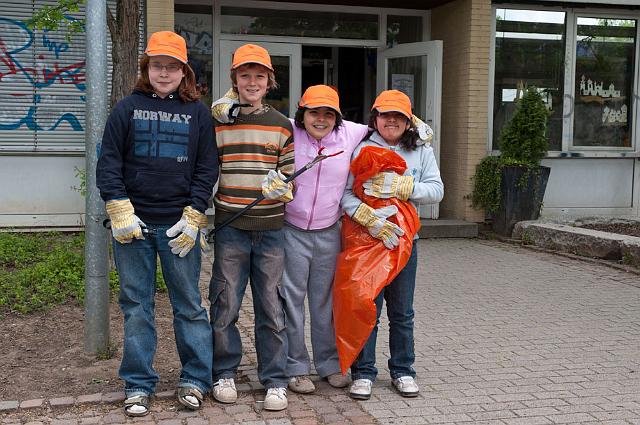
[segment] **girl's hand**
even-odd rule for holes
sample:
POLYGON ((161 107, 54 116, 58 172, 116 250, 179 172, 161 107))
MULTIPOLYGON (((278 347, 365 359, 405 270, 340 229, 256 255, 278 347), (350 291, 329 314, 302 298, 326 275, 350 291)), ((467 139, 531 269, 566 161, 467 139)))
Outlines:
POLYGON ((409 198, 413 191, 414 185, 414 180, 412 176, 401 176, 394 172, 383 172, 378 174, 363 183, 364 194, 378 198, 386 199, 394 197, 405 201, 409 198))

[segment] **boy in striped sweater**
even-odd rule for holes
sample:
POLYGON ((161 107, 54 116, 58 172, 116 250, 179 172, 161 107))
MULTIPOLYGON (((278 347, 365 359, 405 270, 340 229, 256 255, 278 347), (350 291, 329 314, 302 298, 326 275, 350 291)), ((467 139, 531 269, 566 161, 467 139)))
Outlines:
POLYGON ((215 256, 209 294, 211 305, 210 319, 213 330, 213 397, 221 403, 232 403, 238 400, 234 380, 242 355, 241 339, 236 324, 248 280, 251 284, 255 317, 255 333, 259 381, 267 391, 263 407, 268 410, 281 410, 287 408, 286 385, 287 343, 284 320, 284 307, 279 291, 284 265, 284 244, 283 239, 284 203, 292 200, 292 185, 282 181, 294 171, 292 128, 289 120, 273 108, 262 102, 268 90, 277 86, 269 53, 260 46, 248 44, 238 48, 234 54, 231 75, 234 90, 239 97, 240 108, 232 123, 216 121, 216 136, 220 166, 219 188, 214 199, 215 213, 215 224, 219 225, 263 193, 266 198, 242 216, 216 233, 215 256))

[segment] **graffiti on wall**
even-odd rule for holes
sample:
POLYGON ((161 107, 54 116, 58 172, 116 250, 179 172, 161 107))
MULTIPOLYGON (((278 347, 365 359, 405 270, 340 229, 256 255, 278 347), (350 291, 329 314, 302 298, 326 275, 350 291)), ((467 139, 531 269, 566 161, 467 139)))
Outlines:
POLYGON ((80 115, 84 112, 85 74, 85 60, 78 60, 77 47, 74 55, 70 45, 63 38, 44 31, 35 33, 27 27, 24 22, 0 16, 0 130, 13 130, 24 128, 34 131, 53 131, 62 127, 70 128, 75 131, 84 131, 80 115))

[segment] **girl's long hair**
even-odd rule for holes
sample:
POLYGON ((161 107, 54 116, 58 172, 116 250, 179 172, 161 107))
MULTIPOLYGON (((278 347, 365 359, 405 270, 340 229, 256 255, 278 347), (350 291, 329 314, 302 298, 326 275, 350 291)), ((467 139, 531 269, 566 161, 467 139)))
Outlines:
MULTIPOLYGON (((196 87, 196 79, 195 74, 191 67, 187 64, 182 64, 183 68, 184 76, 177 89, 179 98, 184 102, 190 102, 199 100, 200 95, 196 87)), ((145 54, 140 57, 139 68, 140 72, 138 80, 135 85, 135 88, 146 93, 153 93, 154 91, 153 87, 150 82, 148 74, 150 57, 145 54)))
MULTIPOLYGON (((415 150, 417 147, 417 141, 419 137, 417 130, 414 124, 409 120, 408 120, 410 127, 404 132, 399 141, 399 144, 407 150, 415 150)), ((375 109, 371 111, 368 125, 370 129, 377 129, 376 124, 376 118, 381 114, 375 109)), ((373 132, 371 130, 363 140, 365 140, 369 138, 373 132)))

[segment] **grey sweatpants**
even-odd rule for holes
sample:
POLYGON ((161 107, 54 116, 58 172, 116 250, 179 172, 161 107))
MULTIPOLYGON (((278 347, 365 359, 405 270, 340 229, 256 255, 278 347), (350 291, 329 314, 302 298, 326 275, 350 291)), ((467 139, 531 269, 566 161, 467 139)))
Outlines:
POLYGON ((310 360, 305 341, 305 296, 308 296, 314 366, 319 376, 323 378, 340 371, 335 339, 332 305, 332 287, 337 256, 340 250, 340 222, 326 229, 307 231, 288 225, 284 225, 285 265, 282 282, 283 296, 285 300, 286 330, 288 341, 288 351, 287 372, 290 377, 310 374, 310 360))

